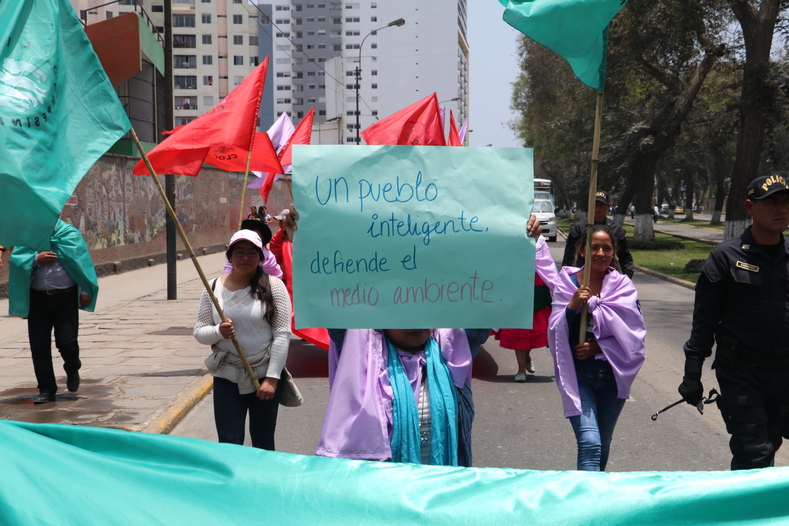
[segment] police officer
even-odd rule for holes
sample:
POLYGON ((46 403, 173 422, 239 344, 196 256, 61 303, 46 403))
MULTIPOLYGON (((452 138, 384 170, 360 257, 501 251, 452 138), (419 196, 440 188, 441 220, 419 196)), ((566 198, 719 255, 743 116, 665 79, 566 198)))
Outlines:
MULTIPOLYGON (((593 217, 594 224, 606 224, 610 227, 612 232, 617 238, 618 251, 616 255, 623 273, 632 279, 634 272, 633 259, 627 246, 626 231, 606 215, 610 207, 610 201, 608 192, 601 190, 596 191, 595 206, 593 217)), ((581 236, 586 231, 588 224, 588 218, 577 222, 570 229, 566 242, 564 254, 562 262, 562 266, 570 266, 574 265, 576 252, 576 243, 581 236)))
POLYGON ((678 391, 689 404, 697 405, 703 397, 701 376, 704 359, 710 356, 714 338, 717 343, 717 352, 713 363, 721 393, 718 404, 729 434, 732 456, 731 469, 747 469, 773 466, 775 453, 782 443, 782 436, 789 436, 788 418, 789 408, 789 242, 783 233, 789 224, 789 186, 782 176, 758 177, 750 183, 747 190, 746 209, 754 223, 739 236, 720 243, 710 254, 697 283, 691 335, 684 347, 686 357, 684 379, 678 391))

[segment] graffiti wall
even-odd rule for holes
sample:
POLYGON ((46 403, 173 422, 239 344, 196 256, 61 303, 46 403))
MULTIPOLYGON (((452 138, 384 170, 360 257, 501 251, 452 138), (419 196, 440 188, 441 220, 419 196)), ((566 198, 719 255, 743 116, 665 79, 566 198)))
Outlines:
MULTIPOLYGON (((97 267, 103 264, 164 255, 166 250, 165 227, 166 206, 151 176, 134 176, 131 171, 138 158, 109 154, 104 156, 93 166, 80 183, 62 211, 61 218, 78 227, 85 239, 97 267)), ((238 225, 239 207, 243 207, 245 217, 251 205, 259 206, 264 204, 257 190, 247 190, 244 205, 240 203, 243 183, 243 174, 231 173, 205 166, 198 177, 175 176, 176 214, 195 252, 200 254, 203 248, 217 249, 226 243, 238 225)), ((4 297, 8 278, 7 254, 0 272, 0 295, 4 297)), ((178 238, 177 247, 188 258, 183 245, 178 238)))

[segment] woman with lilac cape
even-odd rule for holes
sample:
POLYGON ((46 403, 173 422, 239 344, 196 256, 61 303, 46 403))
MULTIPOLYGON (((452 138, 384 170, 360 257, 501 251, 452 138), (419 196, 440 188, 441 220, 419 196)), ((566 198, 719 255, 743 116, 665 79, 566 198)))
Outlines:
MULTIPOLYGON (((591 275, 589 286, 580 286, 583 268, 563 267, 553 295, 553 309, 549 323, 549 343, 554 359, 556 381, 562 397, 564 416, 569 419, 575 432, 578 448, 577 470, 605 471, 614 429, 635 378, 644 361, 646 329, 636 290, 629 278, 618 271, 618 263, 615 258, 617 239, 606 225, 593 225, 591 275), (579 342, 581 310, 584 303, 589 304, 585 342, 579 342)), ((580 237, 576 253, 576 265, 584 261, 586 233, 580 237)))

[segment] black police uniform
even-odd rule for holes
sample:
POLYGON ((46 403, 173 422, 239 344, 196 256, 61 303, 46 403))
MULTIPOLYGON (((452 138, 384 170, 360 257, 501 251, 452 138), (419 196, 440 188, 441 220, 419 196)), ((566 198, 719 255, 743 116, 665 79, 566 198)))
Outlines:
POLYGON ((721 392, 718 405, 731 437, 730 446, 733 456, 730 469, 746 469, 773 466, 775 451, 781 446, 782 436, 789 437, 787 425, 789 409, 789 240, 782 235, 779 245, 767 246, 757 244, 749 226, 740 237, 728 240, 718 245, 705 263, 697 284, 691 336, 684 346, 686 357, 686 376, 700 378, 703 359, 710 356, 714 338, 717 343, 716 357, 713 363, 721 392))
MULTIPOLYGON (((610 218, 606 217, 605 224, 609 226, 614 236, 617 238, 618 250, 616 255, 623 273, 632 279, 634 273, 633 260, 628 248, 625 230, 610 218)), ((588 225, 587 219, 584 219, 574 224, 570 229, 566 242, 564 254, 562 262, 562 266, 571 266, 575 265, 576 245, 577 240, 582 236, 588 225)))

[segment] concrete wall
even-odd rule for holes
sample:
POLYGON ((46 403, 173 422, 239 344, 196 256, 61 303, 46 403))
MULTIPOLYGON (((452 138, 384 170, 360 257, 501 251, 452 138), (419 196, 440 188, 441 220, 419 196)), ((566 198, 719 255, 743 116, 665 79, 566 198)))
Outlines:
MULTIPOLYGON (((151 177, 132 175, 131 171, 138 158, 107 154, 94 165, 82 180, 62 211, 62 219, 78 227, 88 245, 99 276, 122 272, 165 261, 165 221, 166 207, 151 177)), ((197 255, 222 250, 237 226, 244 174, 231 173, 205 166, 198 177, 176 176, 176 213, 194 251, 197 255)), ((269 205, 271 215, 290 204, 288 191, 284 183, 277 183, 272 193, 269 205)), ((247 190, 244 205, 244 219, 251 205, 258 206, 264 204, 258 190, 247 190)), ((3 257, 4 268, 0 268, 0 297, 7 296, 8 266, 9 253, 3 257)), ((183 258, 189 258, 179 237, 177 247, 183 258)))

